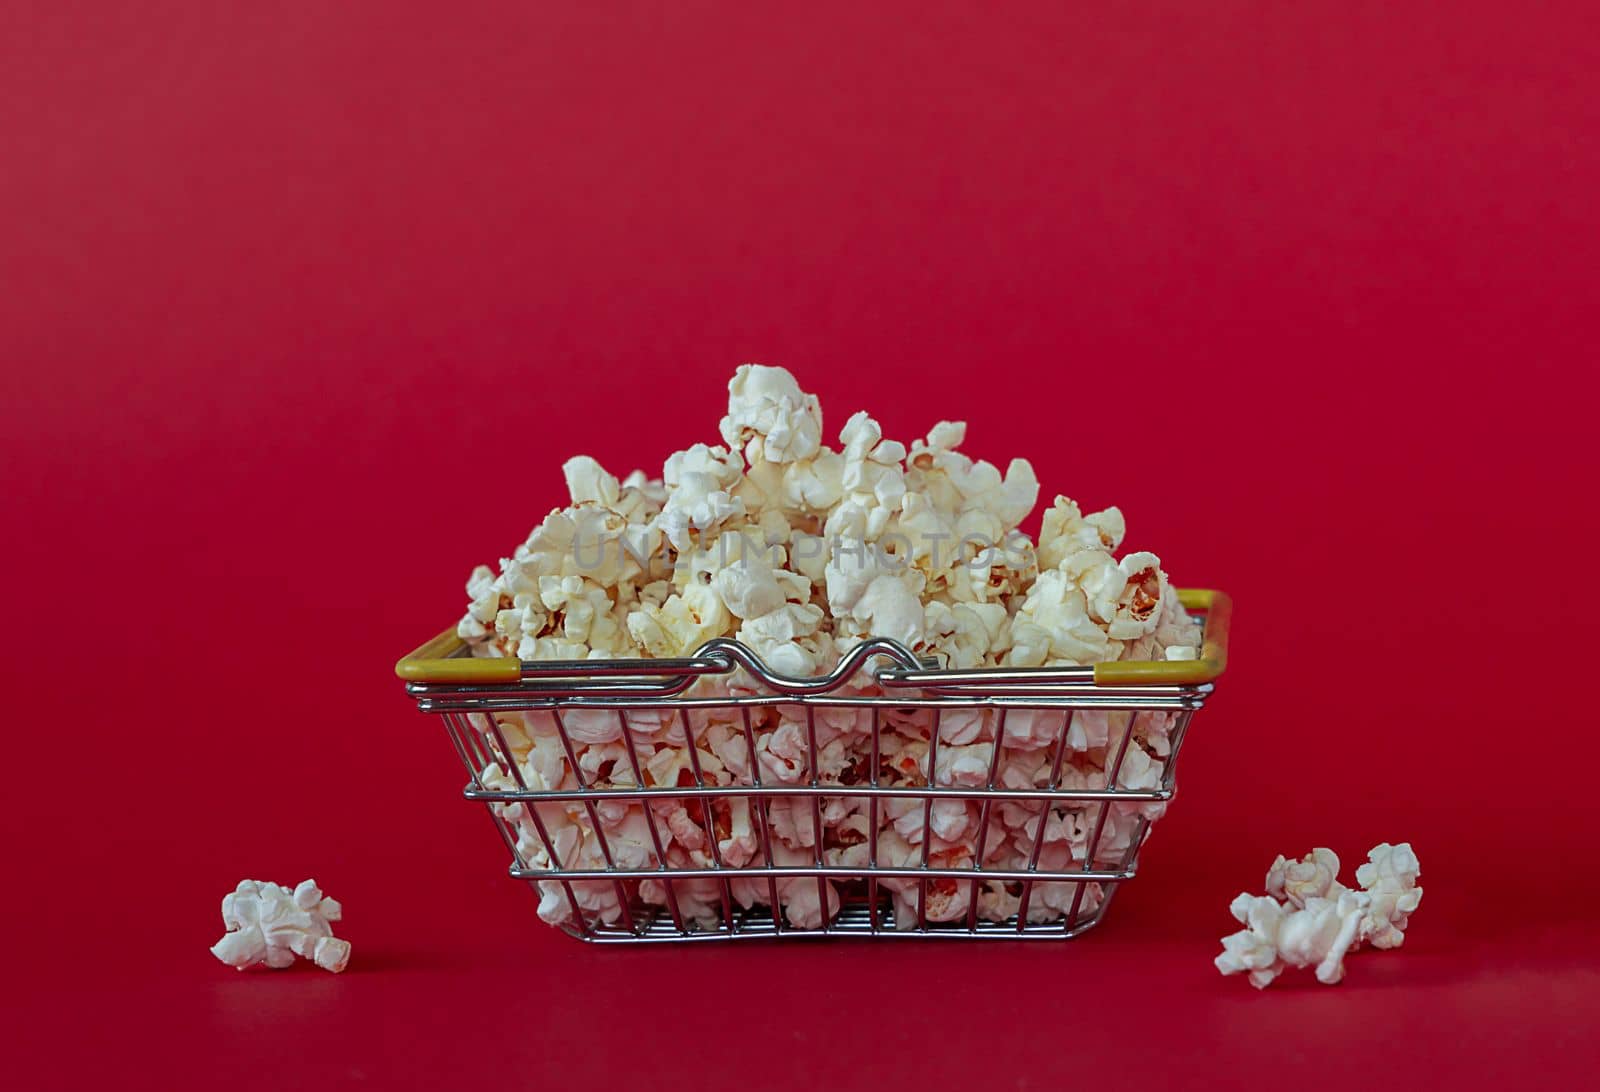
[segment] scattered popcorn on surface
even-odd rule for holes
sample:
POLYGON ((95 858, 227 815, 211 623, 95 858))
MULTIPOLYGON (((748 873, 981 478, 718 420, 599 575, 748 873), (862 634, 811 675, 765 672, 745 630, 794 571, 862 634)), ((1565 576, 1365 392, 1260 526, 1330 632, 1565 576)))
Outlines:
POLYGON ((1279 856, 1266 874, 1266 896, 1238 895, 1229 910, 1245 928, 1222 939, 1224 951, 1213 960, 1223 975, 1245 974, 1257 989, 1269 985, 1286 967, 1313 968, 1318 981, 1332 985, 1344 979, 1344 956, 1367 943, 1378 949, 1398 947, 1403 941, 1406 924, 1421 900, 1420 865, 1409 844, 1376 846, 1356 874, 1361 890, 1348 889, 1338 882, 1339 859, 1330 849, 1319 847, 1297 862, 1279 856))
MULTIPOLYGON (((833 449, 825 441, 822 407, 784 368, 745 365, 731 379, 718 443, 697 442, 666 457, 659 479, 637 470, 620 481, 589 456, 576 456, 562 467, 571 504, 551 512, 498 568, 474 568, 458 633, 476 656, 533 660, 688 656, 716 636, 739 639, 779 673, 803 678, 824 674, 868 637, 891 637, 954 668, 1087 665, 1108 660, 1194 660, 1200 637, 1153 553, 1118 554, 1127 528, 1117 508, 1086 515, 1067 497, 1054 497, 1036 543, 1018 529, 1039 500, 1040 485, 1028 461, 1014 458, 1005 469, 960 453, 967 426, 941 421, 910 445, 889 439, 866 411, 848 417, 833 449)), ((749 733, 737 708, 697 707, 686 726, 675 713, 564 709, 571 761, 551 712, 474 714, 468 719, 497 760, 479 773, 487 787, 516 788, 509 762, 531 788, 554 789, 713 784, 860 784, 870 777, 871 711, 815 707, 815 761, 802 707, 752 707, 749 733)), ((656 868, 793 864, 866 865, 872 820, 865 799, 825 799, 819 820, 807 803, 723 797, 706 804, 678 799, 581 805, 496 806, 531 866, 607 869, 656 868)), ((882 716, 879 785, 987 785, 1026 790, 1050 784, 1102 790, 1120 752, 1119 786, 1150 789, 1163 783, 1173 714, 1080 711, 1066 732, 1062 716, 1017 708, 1003 723, 993 710, 951 710, 941 718, 937 769, 929 770, 931 718, 924 709, 886 709, 882 716)), ((976 802, 939 800, 924 828, 922 801, 905 798, 877 808, 879 865, 973 867, 1025 871, 1038 846, 1038 868, 1117 867, 1163 804, 1115 804, 1096 835, 1097 806, 1009 801, 984 812, 976 802)), ((837 913, 842 895, 832 879, 630 880, 541 881, 540 915, 553 924, 620 921, 630 903, 668 909, 687 922, 714 923, 732 905, 772 907, 798 928, 819 928, 837 913)), ((987 881, 976 892, 978 917, 999 921, 1025 910, 1030 921, 1061 921, 1073 907, 1090 914, 1104 897, 1096 884, 1038 882, 1024 901, 1022 884, 987 881)), ((925 910, 933 921, 966 920, 974 894, 970 882, 932 882, 925 910)), ((698 680, 690 696, 717 698, 760 691, 743 670, 698 680)), ((1405 921, 1404 858, 1384 862, 1385 922, 1405 921)), ((915 923, 918 881, 883 879, 902 927, 915 923)), ((855 693, 876 693, 870 672, 848 683, 855 693)))
POLYGON ((1420 864, 1408 843, 1393 845, 1384 842, 1369 853, 1369 862, 1359 867, 1356 874, 1357 881, 1372 899, 1362 922, 1362 939, 1382 950, 1401 946, 1410 913, 1417 910, 1423 892, 1416 882, 1420 875, 1420 864))
POLYGON ((244 880, 222 900, 222 916, 227 932, 210 950, 219 960, 241 970, 261 963, 276 970, 293 964, 296 956, 312 960, 317 966, 337 974, 348 965, 351 944, 332 935, 331 924, 342 919, 341 903, 324 895, 313 880, 307 879, 292 890, 276 883, 244 880))

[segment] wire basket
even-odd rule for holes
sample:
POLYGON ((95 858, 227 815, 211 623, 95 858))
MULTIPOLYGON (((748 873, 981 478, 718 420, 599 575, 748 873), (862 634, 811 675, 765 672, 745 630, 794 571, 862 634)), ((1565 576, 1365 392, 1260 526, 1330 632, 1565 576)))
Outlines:
POLYGON ((1103 663, 1082 667, 946 670, 891 640, 861 643, 827 676, 801 680, 776 673, 735 640, 711 640, 690 658, 545 662, 470 657, 452 629, 400 660, 396 670, 421 710, 440 716, 470 779, 463 795, 484 804, 512 856, 511 875, 534 885, 543 918, 587 941, 634 942, 813 936, 1066 939, 1100 924, 1119 886, 1136 875, 1140 848, 1175 792, 1176 763, 1191 720, 1225 668, 1231 601, 1222 591, 1183 590, 1180 600, 1206 627, 1197 660, 1103 663), (801 752, 772 776, 773 725, 787 725, 801 752), (830 768, 828 743, 843 723, 859 759, 843 769, 830 768), (528 769, 534 735, 553 770, 543 778, 528 769), (721 739, 731 762, 682 740, 721 739), (846 816, 844 834, 827 832, 825 816, 846 816), (939 824, 950 814, 962 817, 959 837, 939 824), (1008 756, 1028 755, 1020 782, 1008 756))

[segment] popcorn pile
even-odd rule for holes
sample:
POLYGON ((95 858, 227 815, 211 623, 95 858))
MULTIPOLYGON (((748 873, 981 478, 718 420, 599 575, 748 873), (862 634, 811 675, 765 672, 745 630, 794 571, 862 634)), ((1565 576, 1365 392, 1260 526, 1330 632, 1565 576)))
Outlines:
MULTIPOLYGON (((1038 544, 1018 529, 1038 500, 1039 484, 1028 461, 1014 458, 1005 471, 959 452, 966 426, 942 421, 910 446, 888 439, 865 411, 848 418, 835 449, 825 444, 821 406, 782 368, 746 365, 733 376, 719 444, 696 443, 667 457, 659 480, 637 471, 620 481, 586 455, 564 464, 571 504, 552 512, 496 570, 476 567, 467 585, 470 605, 457 630, 476 656, 548 660, 689 656, 712 637, 735 637, 782 675, 823 675, 866 638, 889 637, 952 668, 1081 665, 1120 659, 1194 659, 1199 637, 1153 553, 1117 555, 1126 527, 1115 507, 1087 515, 1062 495, 1045 511, 1038 544)), ((634 786, 636 759, 644 785, 751 784, 756 770, 764 784, 859 784, 869 778, 871 711, 815 707, 816 771, 809 769, 806 709, 775 704, 753 709, 753 751, 737 708, 696 708, 688 734, 675 714, 631 708, 625 715, 637 752, 630 757, 617 710, 562 710, 579 767, 571 770, 551 712, 494 713, 495 726, 527 784, 536 790, 634 786)), ((869 816, 864 798, 826 798, 819 830, 806 800, 723 797, 704 809, 696 801, 608 802, 596 809, 605 848, 582 806, 537 805, 562 868, 606 868, 649 869, 659 865, 648 820, 655 819, 669 867, 736 867, 774 865, 814 865, 818 852, 828 866, 866 866, 869 816)), ((937 768, 929 771, 929 711, 884 709, 879 784, 978 787, 1036 788, 1050 784, 1064 713, 1013 708, 997 741, 998 715, 990 709, 949 709, 940 717, 937 768)), ((986 868, 1025 869, 1042 826, 1039 870, 1082 868, 1098 807, 1060 804, 1043 816, 1037 802, 997 803, 981 840, 978 802, 939 799, 924 831, 922 801, 904 798, 879 807, 878 865, 921 865, 925 839, 930 868, 972 867, 980 843, 986 868)), ((1078 711, 1058 760, 1062 788, 1103 789, 1123 737, 1131 731, 1117 783, 1132 790, 1157 787, 1169 752, 1173 714, 1078 711)), ((836 883, 784 878, 775 892, 790 925, 815 929, 839 910, 836 883)), ((1118 803, 1109 812, 1095 852, 1096 863, 1117 863, 1163 806, 1118 803)), ((683 917, 708 924, 718 920, 724 887, 710 878, 674 881, 674 900, 683 917)), ((584 880, 570 885, 585 915, 611 924, 622 914, 617 883, 584 880)), ((931 883, 926 914, 933 922, 966 918, 972 885, 940 878, 931 883)), ((548 868, 550 857, 523 804, 500 807, 526 860, 548 868)), ((1058 920, 1073 902, 1075 884, 1040 882, 1029 899, 1029 920, 1058 920)), ((1019 885, 985 881, 977 895, 981 917, 1002 921, 1019 911, 1019 885)), ((698 680, 695 697, 754 694, 756 681, 742 671, 698 680)), ((561 883, 542 881, 541 915, 554 924, 575 920, 561 883)), ((917 881, 885 879, 902 926, 915 919, 917 881)), ((743 907, 771 902, 767 881, 732 879, 726 892, 743 907)), ((625 882, 622 896, 659 907, 668 895, 660 880, 625 882)), ((516 787, 493 762, 480 774, 489 786, 516 787)), ((860 672, 845 692, 877 694, 869 672, 860 672)), ((500 748, 483 713, 472 715, 493 754, 500 748)), ((1093 912, 1101 893, 1088 884, 1081 912, 1093 912)))
POLYGON ((1319 847, 1295 863, 1279 855, 1266 876, 1267 896, 1239 895, 1230 906, 1231 913, 1246 928, 1222 939, 1224 951, 1213 961, 1223 975, 1247 973, 1252 986, 1265 989, 1286 967, 1314 967, 1317 980, 1330 986, 1344 979, 1343 957, 1367 943, 1380 950, 1400 947, 1410 914, 1418 908, 1423 892, 1417 884, 1421 866, 1409 843, 1381 844, 1370 851, 1368 863, 1359 867, 1355 876, 1362 890, 1352 890, 1337 882, 1340 860, 1330 849, 1319 847))
POLYGON ((332 936, 331 924, 342 918, 341 903, 324 895, 313 880, 307 879, 292 890, 272 882, 245 880, 223 899, 221 909, 226 933, 210 950, 219 960, 241 970, 261 963, 278 970, 294 964, 296 956, 312 960, 317 966, 337 974, 347 967, 351 947, 349 942, 332 936))

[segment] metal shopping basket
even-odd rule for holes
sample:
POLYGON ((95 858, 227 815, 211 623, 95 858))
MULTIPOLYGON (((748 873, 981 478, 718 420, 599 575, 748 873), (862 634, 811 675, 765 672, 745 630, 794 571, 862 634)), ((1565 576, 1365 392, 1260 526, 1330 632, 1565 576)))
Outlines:
POLYGON ((874 639, 855 648, 828 676, 806 679, 780 676, 735 640, 713 639, 688 658, 538 662, 470 657, 452 629, 420 647, 395 667, 422 712, 439 714, 470 779, 463 795, 485 803, 512 856, 511 875, 558 901, 564 931, 588 941, 664 941, 784 936, 1070 938, 1103 921, 1114 892, 1135 875, 1141 845, 1175 790, 1176 762, 1190 722, 1225 668, 1232 601, 1220 591, 1183 590, 1180 601, 1205 623, 1200 656, 1190 661, 1111 662, 1079 667, 947 670, 893 641, 874 639), (693 739, 712 719, 742 735, 750 757, 744 774, 713 776, 698 748, 690 745, 674 784, 654 784, 642 757, 660 746, 640 740, 639 717, 648 715, 693 739), (529 713, 552 727, 577 787, 549 789, 530 784, 507 738, 529 713), (818 721, 847 712, 865 726, 868 761, 848 776, 819 776, 818 721), (953 748, 948 725, 976 711, 993 741, 986 776, 941 779, 940 747, 953 748), (801 776, 777 783, 756 760, 757 735, 775 716, 804 727, 806 762, 801 776), (959 865, 930 853, 935 807, 955 799, 979 814, 970 851, 959 865), (613 716, 625 756, 609 769, 585 771, 569 721, 613 716), (1014 734, 1007 721, 1049 731, 1039 774, 1021 787, 997 779, 1014 734), (648 860, 619 864, 602 817, 637 804, 648 829, 648 860), (1111 727, 1100 754, 1104 782, 1089 786, 1063 779, 1082 737, 1074 732, 1075 717, 1111 727), (832 863, 823 828, 823 808, 863 809, 866 839, 847 863, 832 863), (756 820, 760 852, 738 866, 719 855, 719 819, 735 802, 756 820), (692 865, 670 859, 660 806, 679 807, 704 831, 709 852, 692 865), (792 850, 777 856, 769 816, 778 809, 811 817, 811 849, 796 863, 792 850), (925 731, 926 763, 895 776, 882 763, 891 721, 902 735, 925 731), (1122 784, 1131 741, 1159 729, 1166 750, 1139 788, 1122 784), (569 863, 550 827, 559 816, 571 816, 599 846, 600 861, 569 863), (920 839, 920 853, 889 863, 880 852, 880 819, 890 814, 920 839), (820 919, 805 929, 779 908, 795 885, 815 883, 820 919), (1002 812, 1014 819, 1012 838, 1032 838, 1003 868, 985 865, 1002 812), (1069 859, 1040 859, 1048 823, 1074 825, 1069 859), (712 913, 689 910, 688 889, 715 890, 712 913), (706 678, 738 679, 738 685, 697 697, 706 678), (610 913, 594 912, 594 892, 602 893, 610 913), (1121 830, 1115 845, 1104 840, 1110 822, 1121 830))

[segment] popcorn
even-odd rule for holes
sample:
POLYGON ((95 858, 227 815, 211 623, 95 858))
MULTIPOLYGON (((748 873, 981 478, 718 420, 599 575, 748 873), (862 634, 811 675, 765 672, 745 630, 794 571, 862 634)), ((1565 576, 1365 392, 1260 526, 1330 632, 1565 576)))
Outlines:
POLYGON ((894 510, 906 493, 903 463, 908 454, 904 444, 883 439, 881 426, 863 410, 852 416, 841 431, 839 439, 844 446, 842 454, 844 464, 841 476, 841 488, 857 503, 883 510, 894 510))
POLYGON ((697 444, 668 458, 662 476, 668 491, 655 523, 674 548, 685 551, 695 545, 694 532, 710 533, 728 521, 742 516, 746 513, 745 501, 731 492, 742 480, 742 467, 739 456, 723 448, 697 444))
POLYGON ((1286 967, 1314 967, 1317 979, 1324 984, 1337 984, 1344 976, 1343 958, 1355 942, 1362 913, 1357 897, 1347 892, 1336 901, 1314 897, 1306 907, 1289 910, 1269 896, 1254 897, 1241 893, 1229 909, 1246 928, 1223 939, 1224 952, 1213 961, 1224 975, 1247 973, 1251 984, 1260 990, 1270 984, 1286 967))
POLYGON ((1122 576, 1123 585, 1110 618, 1104 619, 1109 622, 1108 636, 1115 640, 1130 640, 1154 631, 1158 623, 1158 609, 1167 590, 1167 580, 1156 556, 1147 552, 1137 552, 1125 556, 1116 566, 1122 576))
POLYGON ((244 880, 222 900, 221 913, 227 932, 210 950, 219 960, 241 970, 261 963, 276 970, 292 965, 296 956, 309 959, 323 969, 339 974, 347 967, 350 953, 350 942, 332 936, 331 924, 342 919, 342 906, 338 901, 324 895, 312 879, 307 879, 292 890, 274 883, 244 880))
POLYGON ((1160 787, 1163 765, 1152 760, 1140 746, 1130 744, 1124 753, 1122 763, 1117 772, 1117 786, 1122 789, 1133 791, 1144 791, 1153 790, 1160 787))
POLYGON ((928 649, 941 655, 946 666, 953 668, 974 668, 994 665, 997 646, 1003 645, 1010 620, 1002 604, 961 603, 953 604, 935 600, 926 604, 924 612, 924 640, 928 649))
POLYGON ((1112 552, 1119 546, 1125 534, 1125 521, 1119 509, 1115 507, 1084 517, 1076 503, 1063 496, 1057 496, 1049 510, 1043 514, 1038 547, 1039 562, 1042 568, 1058 568, 1067 557, 1081 551, 1112 552))
POLYGON ((577 456, 567 461, 562 468, 573 506, 588 504, 614 509, 620 501, 621 486, 617 479, 606 472, 596 460, 587 456, 577 456))
POLYGON ((1222 939, 1224 951, 1213 962, 1224 975, 1246 973, 1255 987, 1264 988, 1286 967, 1312 967, 1319 982, 1332 985, 1344 979, 1344 957, 1367 943, 1378 949, 1399 947, 1410 913, 1416 909, 1423 892, 1415 885, 1421 868, 1408 843, 1393 845, 1384 842, 1370 852, 1369 862, 1356 871, 1362 890, 1351 890, 1338 882, 1339 859, 1331 850, 1319 847, 1297 862, 1278 856, 1266 875, 1267 896, 1238 895, 1229 910, 1247 928, 1222 939))
POLYGON ((925 579, 921 572, 883 550, 879 544, 849 540, 836 542, 823 571, 828 607, 838 634, 854 639, 845 643, 842 652, 868 636, 893 638, 912 648, 922 643, 924 634, 924 609, 921 597, 925 579))
POLYGON ((1369 862, 1359 867, 1356 874, 1357 881, 1371 897, 1371 904, 1362 923, 1361 939, 1377 948, 1387 949, 1402 945, 1410 913, 1416 910, 1421 901, 1422 889, 1415 884, 1420 875, 1420 865, 1408 842, 1395 845, 1383 842, 1369 853, 1369 862))
POLYGON ((786 603, 769 613, 744 621, 735 636, 759 655, 776 672, 790 676, 803 677, 818 673, 825 661, 835 658, 827 655, 828 644, 826 635, 819 632, 825 618, 823 610, 812 604, 786 603))
POLYGON ((822 422, 820 404, 814 395, 805 394, 791 374, 783 368, 751 364, 740 366, 729 384, 730 397, 727 414, 720 423, 720 432, 731 450, 744 450, 748 461, 754 463, 759 459, 776 465, 812 457, 820 449, 822 422))
POLYGON ((796 460, 784 466, 782 480, 782 498, 785 509, 797 513, 826 512, 840 501, 843 491, 844 462, 840 455, 824 448, 812 458, 796 460))
POLYGON ((1277 945, 1281 962, 1294 967, 1314 967, 1318 981, 1330 985, 1339 983, 1344 977, 1343 958, 1355 942, 1365 909, 1366 898, 1347 891, 1337 899, 1311 898, 1305 907, 1286 914, 1280 926, 1277 945))
POLYGON ((1113 658, 1109 635, 1103 625, 1090 615, 1084 591, 1074 585, 1065 570, 1042 571, 1016 613, 1011 630, 1012 647, 1006 661, 1008 666, 1082 665, 1113 658))
MULTIPOLYGON (((778 674, 809 679, 830 672, 862 641, 887 636, 951 669, 1197 659, 1201 637, 1152 552, 1120 553, 1127 526, 1118 508, 1087 514, 1063 495, 1045 511, 1037 545, 1018 528, 1039 499, 1040 482, 1026 459, 1000 466, 962 453, 966 424, 942 420, 907 447, 863 410, 848 417, 833 446, 824 443, 822 407, 785 369, 744 364, 733 376, 719 434, 669 453, 657 478, 637 470, 620 480, 589 455, 563 464, 568 503, 548 513, 500 565, 473 568, 457 632, 474 654, 534 661, 690 657, 715 638, 736 638, 778 674)), ((676 710, 612 707, 463 714, 488 751, 480 780, 488 789, 597 787, 647 786, 752 785, 752 796, 550 803, 496 803, 493 810, 523 859, 538 867, 637 869, 815 865, 866 869, 874 839, 880 866, 972 869, 980 845, 985 867, 1047 872, 1122 865, 1164 803, 1118 801, 1106 807, 1005 801, 984 812, 977 801, 898 799, 760 797, 756 787, 813 784, 964 787, 1104 789, 1118 755, 1117 786, 1142 792, 1162 786, 1175 715, 1116 712, 943 707, 933 765, 930 709, 777 705, 695 705, 687 726, 676 710), (873 720, 880 724, 878 769, 871 769, 873 720)), ((1229 940, 1251 974, 1306 962, 1339 974, 1343 952, 1364 943, 1393 947, 1420 895, 1408 846, 1375 849, 1364 891, 1341 889, 1318 858, 1275 864, 1282 922, 1256 910, 1248 940, 1229 940)), ((850 896, 833 879, 639 878, 539 882, 541 916, 555 924, 619 922, 628 908, 677 912, 693 928, 721 921, 725 897, 740 907, 771 904, 794 927, 821 928, 850 896)), ((915 924, 919 899, 928 921, 1003 920, 1022 911, 1024 885, 974 877, 882 880, 901 926, 915 924)), ((1026 917, 1035 923, 1095 912, 1104 895, 1098 884, 1039 880, 1028 887, 1026 917)), ((697 679, 690 695, 714 699, 766 693, 744 670, 697 679)), ((883 697, 870 669, 843 682, 848 693, 883 697)))
POLYGON ((605 588, 579 576, 546 576, 539 579, 538 602, 546 612, 547 627, 559 626, 560 635, 572 643, 606 651, 621 650, 622 630, 611 613, 612 603, 605 588))
POLYGON ((1230 914, 1247 928, 1222 939, 1224 952, 1213 961, 1224 976, 1247 972, 1251 984, 1259 989, 1268 986, 1285 967, 1276 948, 1285 912, 1282 904, 1269 896, 1253 896, 1242 892, 1230 905, 1230 914))
POLYGON ((466 589, 470 600, 467 612, 458 625, 458 635, 465 641, 474 642, 485 638, 489 632, 488 625, 494 621, 500 612, 502 600, 502 584, 488 566, 480 565, 474 568, 467 583, 466 589))
POLYGON ((661 658, 688 656, 711 638, 722 635, 728 627, 730 616, 725 606, 712 588, 692 583, 682 593, 673 595, 660 608, 646 604, 628 614, 626 623, 629 634, 647 656, 661 658))
MULTIPOLYGON (((838 912, 840 903, 836 886, 832 880, 819 881, 810 877, 781 878, 777 882, 778 895, 786 918, 791 925, 800 929, 819 929, 825 920, 831 920, 838 912)), ((805 866, 815 864, 810 854, 790 847, 780 842, 772 846, 774 864, 780 866, 805 866)))
POLYGON ((1331 850, 1319 847, 1300 861, 1290 862, 1282 855, 1278 856, 1269 870, 1265 882, 1266 892, 1273 897, 1288 902, 1302 910, 1309 898, 1326 898, 1345 890, 1336 880, 1340 865, 1338 857, 1331 850))
POLYGON ((954 450, 965 438, 966 425, 961 422, 938 422, 924 440, 913 442, 909 456, 908 489, 925 492, 942 508, 956 512, 978 511, 991 515, 1003 531, 1012 529, 1022 521, 1037 501, 1039 484, 1031 466, 1025 459, 1012 459, 1003 478, 996 466, 981 460, 973 460, 954 450))
MULTIPOLYGON (((771 563, 771 556, 749 540, 741 530, 725 532, 718 540, 715 551, 721 563, 712 576, 712 586, 729 611, 739 619, 757 618, 777 610, 787 602, 786 589, 779 584, 771 563)), ((805 582, 802 598, 809 598, 809 582, 805 582)))
POLYGON ((1162 589, 1154 628, 1123 644, 1118 658, 1125 660, 1198 660, 1201 629, 1187 614, 1175 589, 1166 584, 1162 589))

